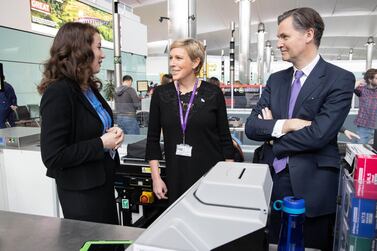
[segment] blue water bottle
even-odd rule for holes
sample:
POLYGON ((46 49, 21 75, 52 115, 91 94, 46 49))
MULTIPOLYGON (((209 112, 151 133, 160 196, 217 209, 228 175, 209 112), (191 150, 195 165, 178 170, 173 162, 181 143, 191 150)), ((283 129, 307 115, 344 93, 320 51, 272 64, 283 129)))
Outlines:
POLYGON ((280 233, 279 241, 278 246, 278 251, 304 251, 304 246, 303 227, 305 219, 305 203, 304 199, 296 198, 292 196, 287 196, 282 200, 278 200, 274 202, 273 207, 276 210, 282 210, 282 217, 280 233))

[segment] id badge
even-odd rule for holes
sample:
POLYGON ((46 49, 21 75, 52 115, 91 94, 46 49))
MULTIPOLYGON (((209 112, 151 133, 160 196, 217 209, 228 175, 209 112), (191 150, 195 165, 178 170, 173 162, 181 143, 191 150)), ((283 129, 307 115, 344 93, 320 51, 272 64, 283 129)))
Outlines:
POLYGON ((177 144, 176 153, 176 155, 182 156, 191 157, 192 147, 192 146, 185 144, 177 144))

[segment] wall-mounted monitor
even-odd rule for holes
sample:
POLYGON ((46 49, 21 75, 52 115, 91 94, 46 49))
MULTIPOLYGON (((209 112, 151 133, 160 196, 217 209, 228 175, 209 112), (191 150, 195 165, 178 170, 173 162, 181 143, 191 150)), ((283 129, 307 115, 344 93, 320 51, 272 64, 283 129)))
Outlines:
POLYGON ((148 90, 148 80, 137 80, 137 91, 140 92, 147 92, 148 90))

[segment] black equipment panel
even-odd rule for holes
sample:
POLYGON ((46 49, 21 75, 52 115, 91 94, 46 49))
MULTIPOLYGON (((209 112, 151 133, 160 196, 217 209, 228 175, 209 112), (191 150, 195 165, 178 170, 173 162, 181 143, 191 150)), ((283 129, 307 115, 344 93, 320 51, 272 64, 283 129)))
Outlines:
MULTIPOLYGON (((159 200, 153 196, 153 186, 151 178, 151 170, 148 162, 143 159, 122 157, 120 167, 116 170, 115 181, 115 188, 118 194, 117 203, 119 211, 119 217, 122 225, 146 228, 169 206, 166 200, 159 200), (145 192, 149 193, 154 198, 151 198, 153 202, 141 202, 141 196, 145 192), (134 222, 132 222, 132 213, 142 214, 141 218, 134 222), (139 209, 140 205, 143 208, 141 213, 139 209)), ((165 162, 160 160, 160 173, 163 180, 165 179, 165 162)))

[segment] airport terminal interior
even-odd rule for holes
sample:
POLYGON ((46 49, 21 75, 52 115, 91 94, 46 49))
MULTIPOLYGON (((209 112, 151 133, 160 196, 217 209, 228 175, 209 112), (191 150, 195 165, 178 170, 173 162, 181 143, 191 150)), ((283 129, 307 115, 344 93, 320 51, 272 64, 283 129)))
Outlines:
MULTIPOLYGON (((65 0, 0 0, 0 123, 0 251, 35 250, 41 251, 84 250, 186 251, 217 250, 333 250, 356 251, 377 250, 377 69, 377 0, 65 0), (99 67, 84 83, 97 84, 98 92, 79 91, 83 101, 62 89, 50 100, 55 79, 41 92, 40 83, 46 80, 45 68, 56 51, 50 50, 63 26, 71 22, 83 23, 95 28, 101 38, 99 67), (77 189, 86 193, 97 180, 91 180, 98 167, 80 147, 81 143, 94 150, 100 143, 101 154, 108 156, 102 163, 115 163, 110 186, 114 193, 112 208, 116 209, 116 224, 65 216, 76 204, 65 205, 59 200, 77 189), (307 91, 307 97, 297 96, 303 108, 300 128, 286 130, 287 121, 296 121, 294 114, 301 114, 298 108, 290 112, 296 72, 303 72, 301 91, 307 91), (193 66, 189 74, 195 77, 187 96, 180 87, 181 68, 186 67, 174 53, 183 48, 193 66), (196 145, 190 146, 190 124, 198 115, 196 127, 221 124, 214 128, 197 129, 196 137, 201 137, 202 159, 194 157, 196 145), (318 42, 319 21, 310 24, 310 14, 277 18, 291 9, 308 11, 307 7, 323 19, 324 31, 318 42), (113 132, 110 126, 103 128, 108 122, 124 132, 124 138, 107 149, 103 137, 113 132), (275 196, 282 177, 288 177, 293 202, 275 196), (85 114, 72 124, 68 112, 71 108, 75 116, 81 112, 83 102, 90 108, 102 131, 85 114), (176 177, 191 176, 190 169, 200 169, 201 163, 212 165, 188 185, 176 177), (160 199, 166 182, 169 197, 169 187, 175 185, 182 190, 175 200, 160 199), (323 229, 327 247, 312 246, 308 240, 323 229), (300 53, 307 49, 319 56, 298 67, 300 53), (316 224, 328 215, 332 215, 325 229, 320 227, 309 233, 309 224, 316 224), (217 111, 199 116, 201 107, 212 104, 213 98, 221 100, 213 107, 217 111), (272 240, 273 211, 278 217, 277 240, 272 240), (197 47, 189 48, 174 42, 190 38, 197 47), (67 146, 54 149, 59 140, 58 135, 66 135, 67 146), (288 21, 291 29, 302 37, 296 41, 285 28, 288 21), (284 81, 283 74, 289 75, 286 92, 279 92, 284 81), (366 142, 346 132, 363 134, 369 133, 366 142), (282 171, 276 171, 275 161, 285 159, 282 171), (175 117, 180 128, 173 130, 169 119, 175 117), (232 161, 225 155, 227 141, 232 151, 232 161), (68 134, 57 121, 66 121, 65 126, 74 130, 68 134), (77 144, 76 151, 69 153, 62 148, 77 144), (174 143, 175 138, 183 130, 183 142, 174 143), (275 111, 286 105, 283 118, 275 111), (100 134, 95 139, 86 137, 97 130, 100 134), (101 108, 96 108, 88 93, 92 95, 101 108), (300 209, 297 203, 305 200, 306 208, 300 209), (196 58, 200 61, 201 69, 194 68, 196 58), (47 167, 58 171, 46 175, 47 167), (83 171, 73 178, 75 168, 83 171), (199 105, 193 99, 202 94, 199 105), (304 184, 295 179, 303 178, 309 181, 304 184), (101 112, 112 115, 102 119, 101 112), (333 163, 333 155, 340 161, 333 163), (321 196, 324 188, 328 195, 321 196), (183 167, 171 171, 182 163, 183 167), (94 77, 101 82, 93 82, 94 77), (369 112, 363 117, 359 114, 369 112)), ((84 69, 74 61, 75 74, 83 74, 84 69)), ((84 52, 81 57, 89 57, 95 63, 96 54, 84 52)), ((86 208, 88 212, 101 203, 93 196, 95 202, 86 208)), ((87 41, 76 37, 87 35, 82 32, 71 39, 87 41)), ((63 70, 62 76, 75 83, 63 70)))

